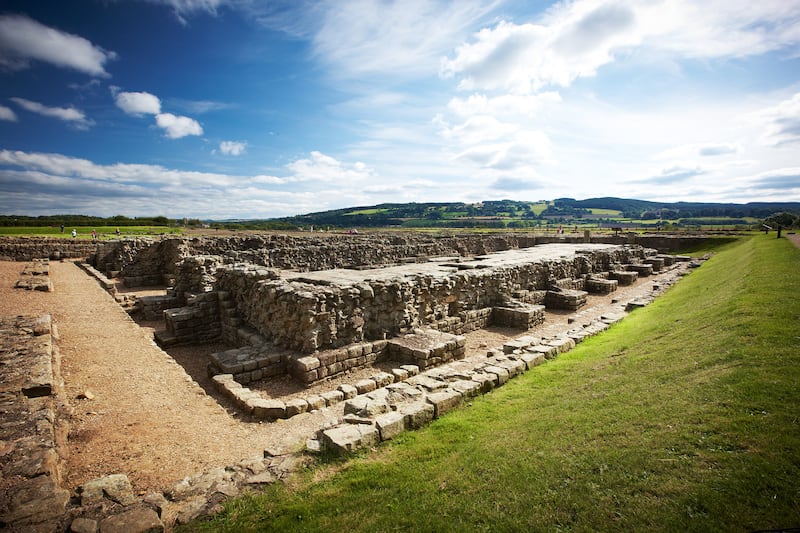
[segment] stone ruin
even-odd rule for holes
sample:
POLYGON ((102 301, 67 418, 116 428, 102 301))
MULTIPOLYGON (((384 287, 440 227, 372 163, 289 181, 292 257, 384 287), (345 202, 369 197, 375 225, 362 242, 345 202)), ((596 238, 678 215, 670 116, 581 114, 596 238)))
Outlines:
POLYGON ((148 319, 164 319, 164 328, 155 334, 160 346, 221 341, 234 348, 213 354, 208 369, 218 387, 249 415, 267 419, 284 418, 315 408, 321 400, 314 398, 288 405, 279 399, 256 397, 243 385, 268 379, 287 376, 308 387, 381 363, 394 365, 392 381, 410 373, 407 367, 422 371, 465 357, 464 334, 490 326, 512 327, 524 331, 544 322, 546 310, 576 311, 586 304, 588 293, 605 295, 674 263, 675 257, 638 245, 544 239, 524 235, 462 236, 436 237, 400 234, 388 236, 338 236, 298 238, 278 235, 218 238, 139 240, 105 243, 93 257, 94 269, 124 280, 126 285, 170 285, 165 295, 138 297, 131 310, 148 319))
MULTIPOLYGON (((161 345, 223 341, 234 348, 212 354, 208 369, 215 387, 251 420, 275 420, 339 405, 343 413, 338 425, 321 428, 307 443, 308 450, 344 453, 393 438, 403 431, 419 428, 473 397, 494 388, 604 330, 623 317, 623 312, 606 314, 551 338, 527 334, 544 321, 546 312, 574 313, 586 304, 588 294, 607 295, 644 277, 670 270, 689 258, 665 254, 638 244, 560 241, 540 243, 537 238, 516 236, 305 238, 273 236, 218 239, 144 239, 99 243, 82 267, 113 294, 117 278, 129 286, 168 285, 166 295, 116 299, 147 319, 163 319, 165 328, 155 336, 161 345), (312 393, 286 398, 263 397, 252 385, 276 377, 289 377, 302 386, 319 385, 361 369, 370 375, 312 393), (523 335, 487 352, 486 357, 467 362, 464 333, 494 325, 517 328, 523 335)), ((31 444, 0 458, 3 477, 17 484, 5 486, 0 501, 0 525, 30 524, 60 519, 70 494, 61 487, 56 450, 65 434, 54 329, 48 317, 0 318, 0 332, 12 336, 2 345, 14 348, 0 352, 0 392, 6 400, 3 415, 25 423, 3 425, 0 440, 31 444)), ((165 498, 180 509, 178 523, 215 508, 220 496, 208 487, 259 484, 283 478, 296 460, 266 452, 263 460, 198 474, 141 503, 123 474, 106 476, 81 487, 81 506, 108 499, 122 512, 104 519, 100 529, 163 530, 165 498)), ((20 279, 46 276, 47 261, 34 261, 23 268, 20 279)), ((80 516, 72 521, 72 530, 94 530, 96 521, 80 516)), ((647 303, 655 292, 628 303, 628 310, 647 303)), ((677 274, 653 287, 661 291, 678 278, 677 274)))

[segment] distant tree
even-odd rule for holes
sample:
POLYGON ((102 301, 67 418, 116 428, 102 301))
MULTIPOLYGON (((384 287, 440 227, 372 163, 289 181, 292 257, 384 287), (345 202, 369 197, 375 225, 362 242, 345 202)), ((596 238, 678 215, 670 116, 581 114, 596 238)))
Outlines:
POLYGON ((779 225, 784 228, 788 228, 800 225, 800 218, 792 213, 788 212, 782 212, 778 213, 775 213, 771 215, 764 220, 764 224, 772 227, 776 227, 779 225))

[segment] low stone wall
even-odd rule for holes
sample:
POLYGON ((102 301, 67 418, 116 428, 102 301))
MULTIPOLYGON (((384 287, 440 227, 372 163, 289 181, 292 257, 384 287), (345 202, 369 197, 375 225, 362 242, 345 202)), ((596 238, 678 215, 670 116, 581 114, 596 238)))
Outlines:
POLYGON ((54 343, 51 317, 47 315, 39 317, 0 318, 0 397, 2 404, 0 411, 0 440, 4 445, 0 460, 0 526, 16 530, 55 531, 55 524, 65 512, 70 496, 69 491, 61 488, 60 458, 58 452, 65 439, 65 430, 60 425, 59 418, 64 406, 58 370, 59 360, 57 347, 54 343))
POLYGON ((30 261, 35 259, 48 258, 53 260, 68 259, 82 259, 90 257, 96 253, 99 243, 83 239, 40 237, 0 237, 0 260, 11 261, 30 261))

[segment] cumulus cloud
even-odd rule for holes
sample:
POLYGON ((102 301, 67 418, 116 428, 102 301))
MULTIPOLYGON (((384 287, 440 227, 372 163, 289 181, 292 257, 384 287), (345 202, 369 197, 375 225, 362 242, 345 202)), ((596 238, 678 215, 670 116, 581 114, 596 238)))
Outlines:
POLYGON ((237 156, 241 155, 245 152, 247 144, 246 142, 232 141, 222 141, 219 146, 219 149, 222 154, 227 155, 237 156))
POLYGON ((116 58, 116 54, 93 44, 85 38, 48 27, 26 16, 18 15, 2 15, 0 19, 0 66, 13 70, 28 68, 32 60, 46 62, 59 67, 76 70, 96 77, 110 77, 104 68, 107 62, 116 58))
POLYGON ((504 90, 517 94, 527 94, 548 86, 568 86, 577 78, 594 76, 599 68, 613 61, 621 54, 638 47, 671 52, 690 58, 744 57, 792 47, 800 43, 800 5, 795 2, 766 1, 755 4, 746 0, 715 0, 701 4, 687 0, 661 0, 651 1, 629 0, 579 0, 557 4, 537 23, 517 24, 502 20, 493 27, 483 29, 441 61, 440 74, 444 77, 459 77, 462 90, 504 90))
POLYGON ((148 114, 157 115, 161 113, 161 103, 159 98, 152 94, 145 92, 116 92, 114 95, 116 105, 126 113, 132 115, 140 116, 144 114, 148 114))
POLYGON ((72 107, 67 108, 46 106, 40 103, 17 97, 12 97, 11 100, 24 109, 28 111, 67 122, 77 129, 85 130, 92 126, 94 122, 87 118, 83 112, 72 107))
POLYGON ((368 180, 372 174, 372 170, 361 162, 346 164, 318 151, 312 151, 309 158, 301 159, 288 164, 287 168, 293 173, 295 179, 299 181, 311 181, 336 182, 348 185, 368 180))
POLYGON ((173 139, 182 138, 188 136, 198 136, 203 134, 203 130, 200 124, 195 120, 191 118, 183 116, 177 116, 170 113, 161 113, 156 116, 156 125, 164 130, 167 137, 173 139))
POLYGON ((0 120, 15 122, 17 121, 17 117, 12 109, 2 105, 0 105, 0 120))
POLYGON ((800 142, 800 93, 796 93, 793 97, 780 103, 776 106, 762 111, 761 115, 766 123, 765 131, 761 139, 762 143, 768 146, 779 147, 800 142))

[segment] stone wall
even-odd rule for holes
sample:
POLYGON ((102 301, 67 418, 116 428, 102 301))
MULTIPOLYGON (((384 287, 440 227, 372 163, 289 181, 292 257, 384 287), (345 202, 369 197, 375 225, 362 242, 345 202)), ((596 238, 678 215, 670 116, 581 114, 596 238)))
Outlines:
POLYGON ((0 237, 0 260, 13 261, 28 261, 46 258, 57 260, 62 259, 81 259, 93 256, 100 244, 88 240, 82 239, 39 237, 0 237))
POLYGON ((0 317, 0 397, 2 401, 0 412, 0 442, 4 444, 0 461, 0 528, 22 531, 56 531, 54 523, 63 515, 70 498, 70 492, 61 487, 61 461, 58 451, 65 441, 65 431, 60 421, 65 407, 58 368, 60 359, 53 338, 52 322, 49 314, 39 317, 0 317))
POLYGON ((463 270, 444 277, 420 274, 385 280, 367 279, 353 286, 332 284, 300 278, 291 280, 275 278, 277 272, 254 266, 222 266, 215 272, 217 289, 230 294, 239 317, 265 338, 277 345, 305 353, 357 343, 384 339, 407 333, 418 326, 438 327, 444 331, 463 332, 463 325, 470 321, 478 323, 470 313, 493 307, 507 307, 508 295, 516 293, 539 294, 534 291, 546 289, 556 280, 581 278, 591 273, 611 270, 615 265, 641 259, 650 251, 638 247, 621 247, 608 250, 582 253, 571 259, 539 262, 498 268, 463 270))

